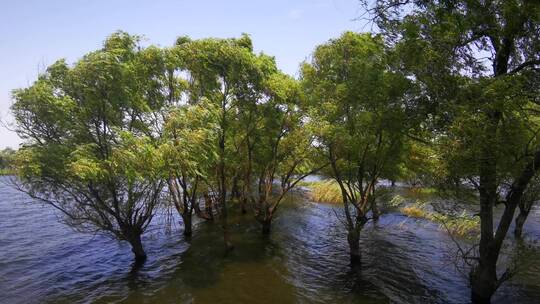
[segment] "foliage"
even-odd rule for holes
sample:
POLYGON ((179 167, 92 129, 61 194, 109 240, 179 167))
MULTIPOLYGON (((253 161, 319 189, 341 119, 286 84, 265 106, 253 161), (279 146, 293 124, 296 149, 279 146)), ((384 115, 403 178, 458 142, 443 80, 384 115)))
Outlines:
POLYGON ((463 256, 467 261, 471 261, 471 280, 473 301, 487 302, 502 283, 510 277, 511 271, 498 275, 497 270, 498 257, 516 208, 535 173, 540 167, 540 143, 537 137, 539 128, 537 115, 538 111, 540 48, 540 6, 533 1, 399 1, 390 0, 376 2, 371 11, 387 42, 395 46, 402 68, 423 90, 423 108, 427 110, 426 130, 430 131, 437 152, 443 162, 443 178, 447 181, 441 184, 460 187, 465 183, 477 188, 480 206, 481 236, 477 256, 463 256), (505 210, 500 220, 493 220, 493 207, 502 200, 505 204, 505 210))
POLYGON ((186 176, 199 176, 203 179, 207 179, 211 173, 212 165, 216 163, 217 155, 214 143, 217 137, 216 131, 217 111, 213 105, 207 102, 199 104, 182 106, 173 109, 167 118, 165 127, 164 142, 160 147, 165 155, 168 165, 166 169, 175 172, 179 172, 186 176))
POLYGON ((386 50, 381 37, 368 34, 357 34, 347 31, 342 36, 316 48, 311 63, 305 63, 302 67, 302 77, 306 98, 310 127, 314 133, 319 156, 331 164, 325 173, 337 182, 342 196, 352 258, 357 246, 358 235, 362 227, 367 221, 367 212, 372 209, 374 216, 379 216, 375 201, 377 194, 376 187, 380 178, 395 176, 401 161, 401 154, 404 150, 404 134, 409 127, 407 117, 408 100, 407 93, 411 89, 410 81, 398 72, 390 68, 390 51, 386 50))
POLYGON ((17 132, 26 141, 15 158, 16 171, 20 181, 19 187, 24 191, 59 209, 64 215, 67 223, 82 231, 107 233, 119 239, 129 241, 137 258, 141 259, 145 257, 139 237, 149 225, 159 201, 163 184, 162 173, 164 164, 162 155, 156 147, 155 137, 160 130, 155 127, 159 122, 152 113, 163 106, 163 100, 156 92, 156 83, 164 72, 159 63, 161 52, 153 47, 142 49, 138 44, 139 38, 119 31, 106 39, 102 49, 88 53, 71 67, 62 59, 53 64, 29 88, 14 90, 12 111, 17 122, 17 132))
POLYGON ((184 234, 191 235, 191 217, 193 210, 198 211, 199 198, 208 192, 208 188, 212 185, 209 181, 215 167, 218 157, 215 143, 218 135, 216 131, 217 121, 217 110, 213 104, 203 100, 200 104, 178 106, 172 108, 167 117, 160 149, 163 153, 167 165, 165 169, 169 194, 172 199, 174 206, 183 218, 185 227, 184 234))
POLYGON ((304 114, 301 108, 302 96, 298 82, 292 78, 281 73, 274 73, 265 80, 264 87, 264 93, 267 98, 256 100, 254 104, 244 108, 242 112, 240 122, 246 126, 244 139, 241 143, 245 152, 243 161, 246 165, 244 169, 244 185, 246 185, 244 193, 252 205, 255 211, 256 218, 264 224, 271 221, 285 194, 296 186, 298 182, 319 169, 312 162, 315 151, 312 146, 313 138, 310 129, 306 128, 303 120, 304 114), (279 184, 278 190, 274 192, 275 182, 279 184), (251 185, 257 183, 256 189, 252 189, 251 185), (254 126, 249 128, 250 123, 254 126))
POLYGON ((0 150, 0 175, 4 175, 11 174, 12 172, 12 164, 14 156, 16 151, 10 148, 6 148, 2 150, 0 150))
MULTIPOLYGON (((13 169, 19 177, 18 188, 62 211, 66 222, 81 231, 106 233, 130 242, 137 258, 145 256, 140 237, 165 198, 170 199, 185 222, 185 235, 191 234, 191 214, 197 211, 201 200, 217 202, 227 248, 231 247, 226 214, 229 202, 239 202, 244 210, 249 205, 266 233, 285 195, 310 174, 320 171, 332 179, 309 184, 312 200, 343 204, 351 257, 359 261, 359 234, 369 217, 378 218, 377 201, 387 194, 380 179, 403 180, 417 188, 415 195, 429 195, 433 192, 460 194, 474 190, 480 205, 479 220, 465 213, 449 214, 433 210, 420 201, 400 209, 405 215, 438 222, 453 234, 471 236, 480 228, 480 242, 476 256, 464 258, 471 263, 471 282, 476 299, 487 301, 511 272, 497 275, 497 258, 518 205, 521 227, 538 193, 537 181, 540 168, 540 100, 540 43, 539 6, 531 1, 412 1, 380 0, 370 7, 381 34, 361 34, 349 32, 316 47, 310 61, 302 64, 300 81, 279 71, 273 57, 255 52, 249 35, 229 39, 179 37, 172 47, 140 46, 140 37, 121 32, 112 33, 98 50, 90 52, 72 65, 63 60, 53 63, 30 87, 14 90, 12 110, 23 145, 14 157, 8 149, 0 152, 0 172, 13 169), (502 202, 505 209, 499 221, 494 220, 493 207, 502 202)), ((399 206, 407 199, 395 195, 389 205, 399 206)))
POLYGON ((316 202, 319 202, 335 204, 339 204, 343 203, 343 200, 341 190, 339 186, 335 181, 331 180, 326 180, 324 181, 311 183, 307 186, 309 189, 309 195, 310 199, 316 202))

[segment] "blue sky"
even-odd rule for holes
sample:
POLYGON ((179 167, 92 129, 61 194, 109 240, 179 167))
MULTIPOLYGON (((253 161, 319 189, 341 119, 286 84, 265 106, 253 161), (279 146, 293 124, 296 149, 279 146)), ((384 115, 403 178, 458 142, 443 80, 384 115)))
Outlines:
POLYGON ((0 4, 0 118, 3 123, 0 127, 0 148, 18 146, 21 141, 15 134, 4 127, 5 122, 12 122, 9 112, 11 89, 29 86, 46 66, 61 58, 73 62, 87 52, 99 48, 106 36, 118 29, 134 34, 144 35, 146 44, 170 46, 178 35, 187 35, 193 38, 212 37, 236 37, 245 32, 251 35, 255 49, 276 57, 277 64, 285 72, 296 76, 300 62, 308 58, 315 46, 347 30, 360 31, 369 30, 362 21, 354 21, 363 11, 358 0, 286 0, 249 1, 143 0, 52 0, 48 1, 14 0, 2 0, 0 4))

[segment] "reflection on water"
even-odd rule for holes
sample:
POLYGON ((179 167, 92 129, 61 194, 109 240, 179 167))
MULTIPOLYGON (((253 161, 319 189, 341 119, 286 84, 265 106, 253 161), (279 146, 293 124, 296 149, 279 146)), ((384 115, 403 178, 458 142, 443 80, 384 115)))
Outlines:
MULTIPOLYGON (((144 239, 149 259, 140 269, 132 269, 132 256, 128 245, 99 235, 93 236, 76 233, 60 223, 52 210, 5 186, 0 184, 0 303, 85 303, 89 302, 106 303, 112 302, 133 303, 390 303, 468 303, 469 291, 466 281, 447 260, 446 255, 454 249, 451 240, 435 225, 424 221, 412 220, 395 213, 386 214, 375 224, 371 223, 364 229, 362 239, 363 267, 360 273, 350 272, 344 232, 332 206, 307 202, 298 197, 284 205, 274 223, 271 237, 266 239, 260 235, 260 227, 248 216, 235 216, 231 219, 235 248, 233 252, 224 257, 220 226, 202 222, 196 225, 193 238, 187 243, 181 235, 180 224, 173 228, 171 234, 162 228, 163 220, 158 219, 144 239)), ((540 263, 532 263, 520 274, 500 290, 494 300, 500 303, 536 303, 540 297, 540 263)), ((540 212, 535 209, 525 229, 531 239, 540 239, 540 212)), ((539 261, 536 254, 529 259, 539 261)))

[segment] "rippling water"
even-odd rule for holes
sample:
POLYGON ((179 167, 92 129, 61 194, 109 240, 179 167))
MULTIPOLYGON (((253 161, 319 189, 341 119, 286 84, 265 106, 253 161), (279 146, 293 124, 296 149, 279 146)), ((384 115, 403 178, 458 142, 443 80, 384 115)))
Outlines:
MULTIPOLYGON (((178 223, 169 230, 163 228, 163 217, 159 217, 143 239, 149 258, 140 269, 133 269, 131 252, 128 245, 99 235, 80 234, 59 223, 55 211, 0 183, 0 303, 7 303, 209 303, 467 303, 469 298, 467 282, 448 261, 447 255, 455 249, 447 235, 435 225, 426 221, 409 219, 396 213, 385 214, 376 224, 369 223, 362 234, 362 269, 361 274, 350 272, 344 231, 331 205, 314 204, 297 197, 283 207, 274 223, 270 239, 262 238, 258 225, 248 215, 231 218, 235 251, 224 257, 220 226, 202 222, 197 224, 191 241, 187 242, 181 235, 181 227, 178 223)), ((540 299, 540 255, 536 253, 527 257, 530 261, 526 269, 499 290, 493 302, 504 303, 538 303, 540 299)), ((540 210, 534 209, 525 228, 530 241, 540 239, 540 210)))

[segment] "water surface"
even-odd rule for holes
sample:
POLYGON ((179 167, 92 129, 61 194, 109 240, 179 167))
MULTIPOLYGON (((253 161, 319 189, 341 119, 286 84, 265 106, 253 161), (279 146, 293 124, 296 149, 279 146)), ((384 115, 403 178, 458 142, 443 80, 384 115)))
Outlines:
MULTIPOLYGON (((455 251, 455 247, 445 232, 436 225, 422 220, 409 219, 396 212, 383 215, 379 222, 368 224, 362 234, 362 269, 360 273, 350 271, 343 227, 336 214, 340 209, 326 204, 314 204, 297 195, 280 209, 269 240, 261 236, 259 227, 249 215, 233 215, 231 220, 235 250, 225 257, 219 226, 211 223, 201 222, 196 225, 193 238, 187 242, 182 235, 178 217, 169 229, 164 229, 166 216, 159 216, 143 239, 149 258, 141 268, 134 268, 129 245, 100 235, 81 234, 60 223, 57 212, 0 183, 0 303, 276 303, 468 303, 470 293, 465 277, 455 270, 448 257, 455 251)), ((528 254, 526 268, 497 292, 494 303, 538 303, 540 298, 540 254, 528 254)), ((534 208, 525 228, 529 242, 540 239, 540 210, 534 208)))

